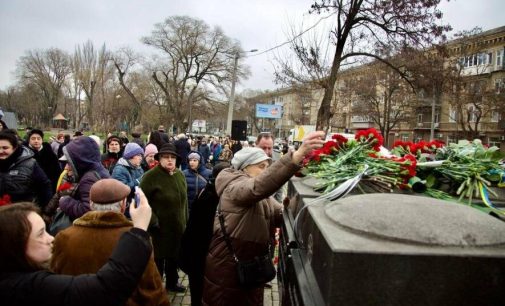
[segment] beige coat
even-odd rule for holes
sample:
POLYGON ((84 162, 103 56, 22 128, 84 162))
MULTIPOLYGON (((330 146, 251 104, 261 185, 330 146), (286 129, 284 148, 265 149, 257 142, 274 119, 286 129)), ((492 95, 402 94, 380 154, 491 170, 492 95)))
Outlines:
MULTIPOLYGON (((216 189, 221 201, 221 209, 225 217, 226 230, 231 237, 234 250, 238 258, 245 261, 267 253, 269 241, 271 240, 273 231, 280 223, 282 219, 282 206, 271 197, 300 167, 292 162, 292 152, 274 163, 256 178, 252 178, 242 171, 231 169, 224 169, 216 179, 216 189)), ((203 297, 203 304, 220 306, 233 305, 263 305, 263 287, 248 289, 241 288, 238 283, 236 265, 224 241, 217 216, 214 223, 214 232, 206 262, 203 297)))

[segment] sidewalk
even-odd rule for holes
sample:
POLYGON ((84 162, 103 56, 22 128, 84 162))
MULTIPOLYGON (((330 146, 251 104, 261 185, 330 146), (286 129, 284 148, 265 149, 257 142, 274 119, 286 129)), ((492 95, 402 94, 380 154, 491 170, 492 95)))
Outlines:
MULTIPOLYGON (((182 284, 188 288, 185 293, 169 293, 169 299, 172 306, 190 306, 191 304, 189 285, 188 278, 181 270, 179 273, 182 284)), ((272 288, 265 288, 264 293, 264 306, 279 306, 279 297, 278 290, 277 279, 275 279, 270 283, 272 286, 272 288)))

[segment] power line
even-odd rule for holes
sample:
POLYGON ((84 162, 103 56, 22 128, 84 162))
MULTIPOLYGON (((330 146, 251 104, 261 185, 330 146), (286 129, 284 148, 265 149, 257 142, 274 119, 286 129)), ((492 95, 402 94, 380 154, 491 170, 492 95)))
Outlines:
POLYGON ((300 33, 294 37, 290 40, 284 42, 278 45, 261 52, 250 55, 247 57, 253 57, 261 55, 268 52, 272 51, 285 45, 291 43, 296 39, 300 37, 304 34, 310 30, 314 28, 322 21, 330 17, 336 13, 333 13, 329 15, 324 17, 321 17, 315 24, 308 28, 304 30, 300 33))

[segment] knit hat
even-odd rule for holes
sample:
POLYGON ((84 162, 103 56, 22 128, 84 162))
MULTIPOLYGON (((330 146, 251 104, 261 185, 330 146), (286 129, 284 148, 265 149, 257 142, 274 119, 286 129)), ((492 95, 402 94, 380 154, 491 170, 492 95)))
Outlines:
POLYGON ((92 185, 90 192, 90 201, 96 204, 109 204, 118 202, 126 198, 130 193, 130 188, 126 185, 119 181, 115 179, 101 179, 92 185))
POLYGON ((261 149, 256 147, 247 147, 242 149, 235 153, 231 162, 233 168, 239 170, 246 168, 247 166, 259 163, 265 160, 271 161, 271 158, 267 156, 265 152, 261 149))
POLYGON ((159 152, 158 151, 157 147, 153 144, 148 144, 145 149, 144 155, 145 157, 151 154, 155 154, 159 152))
POLYGON ((198 153, 194 152, 190 153, 188 156, 188 160, 195 159, 199 161, 200 161, 200 155, 198 153))
POLYGON ((123 157, 126 159, 130 159, 137 155, 143 155, 144 153, 143 149, 137 143, 133 143, 133 142, 127 144, 124 150, 123 157))
POLYGON ((90 135, 89 137, 93 139, 97 144, 100 148, 101 145, 101 141, 99 137, 95 135, 90 135))
POLYGON ((30 138, 33 134, 37 134, 38 135, 42 138, 44 138, 44 132, 43 134, 42 130, 38 129, 32 129, 28 134, 28 138, 30 138))

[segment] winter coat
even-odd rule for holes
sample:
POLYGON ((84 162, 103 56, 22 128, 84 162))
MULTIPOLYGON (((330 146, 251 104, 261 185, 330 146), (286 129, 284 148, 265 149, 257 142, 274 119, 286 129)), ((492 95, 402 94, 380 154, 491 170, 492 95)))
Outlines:
POLYGON ((89 192, 93 184, 100 179, 106 178, 110 178, 108 171, 102 165, 100 161, 100 155, 97 143, 92 139, 86 136, 79 136, 70 142, 63 150, 69 164, 72 168, 75 181, 78 185, 77 189, 73 196, 64 196, 60 198, 59 207, 73 220, 80 217, 90 210, 89 201, 89 192))
POLYGON ((152 209, 152 215, 151 225, 149 229, 153 239, 154 253, 155 259, 176 259, 179 251, 181 237, 184 231, 188 215, 187 190, 186 181, 182 172, 178 169, 171 175, 159 165, 144 174, 140 186, 147 198, 152 209))
MULTIPOLYGON (((152 248, 147 232, 134 228, 122 235, 115 249, 105 265, 95 274, 88 274, 76 276, 58 275, 45 271, 0 273, 0 300, 3 306, 23 306, 33 305, 42 306, 67 305, 78 306, 83 305, 105 306, 124 305, 137 286, 138 282, 145 270, 152 253, 152 248)), ((88 259, 94 257, 93 253, 88 259)))
POLYGON ((176 153, 181 157, 177 159, 177 167, 179 167, 179 165, 184 165, 183 169, 187 168, 187 159, 185 158, 189 153, 191 151, 191 147, 186 138, 182 138, 175 141, 174 144, 176 147, 176 153))
MULTIPOLYGON (((281 223, 282 217, 282 205, 277 202, 270 196, 301 168, 292 162, 292 154, 287 154, 280 160, 274 163, 254 179, 242 171, 231 169, 225 169, 218 176, 216 180, 216 189, 221 201, 221 210, 224 216, 226 230, 231 238, 233 248, 239 260, 244 261, 251 260, 256 256, 262 256, 268 253, 268 247, 273 229, 281 223)), ((203 305, 217 305, 221 306, 234 305, 263 305, 263 286, 255 288, 246 289, 239 286, 235 262, 224 241, 218 218, 216 216, 214 224, 214 231, 206 261, 203 297, 203 305)))
POLYGON ((56 191, 56 187, 59 176, 61 174, 61 170, 59 162, 57 157, 54 153, 52 149, 50 144, 46 142, 42 142, 42 148, 38 151, 30 147, 29 148, 33 151, 35 159, 39 165, 43 170, 51 182, 52 190, 54 192, 56 191))
POLYGON ((52 197, 54 191, 51 187, 51 183, 42 169, 33 157, 33 152, 20 144, 8 159, 0 160, 0 198, 5 195, 9 195, 12 203, 25 201, 30 202, 35 201, 43 209, 52 197))
POLYGON ((200 144, 198 148, 198 152, 202 155, 203 159, 202 165, 203 164, 209 162, 209 158, 211 153, 210 154, 210 149, 208 145, 206 144, 200 144))
MULTIPOLYGON (((92 274, 97 272, 107 261, 117 244, 121 235, 132 228, 132 224, 123 214, 111 211, 90 211, 80 218, 75 220, 72 226, 60 232, 54 240, 53 253, 51 264, 51 270, 56 273, 69 275, 92 274), (100 236, 100 240, 95 238, 100 236)), ((162 280, 155 264, 152 254, 151 257, 137 287, 127 301, 126 305, 130 306, 139 305, 169 305, 168 297, 163 287, 162 280)))
POLYGON ((138 144, 143 150, 145 148, 145 144, 143 140, 139 137, 133 137, 131 142, 134 143, 138 144))
MULTIPOLYGON (((208 182, 211 175, 212 175, 212 171, 206 168, 202 162, 202 157, 200 153, 196 151, 192 151, 191 153, 196 153, 200 155, 200 162, 197 171, 190 169, 189 167, 185 170, 183 172, 185 176, 187 185, 187 194, 189 206, 189 210, 191 210, 192 204, 204 188, 208 182)), ((188 162, 189 165, 189 159, 188 162)))
POLYGON ((109 174, 112 174, 114 168, 116 164, 122 156, 122 151, 121 151, 117 153, 108 152, 101 155, 101 162, 104 167, 108 170, 109 174))
POLYGON ((116 179, 128 186, 133 190, 135 186, 139 186, 141 178, 144 174, 144 170, 140 167, 135 167, 127 160, 121 157, 115 167, 112 174, 112 178, 116 179))
POLYGON ((193 204, 181 243, 181 257, 180 255, 181 269, 187 274, 191 274, 201 278, 203 282, 203 277, 205 261, 213 232, 214 219, 219 198, 216 192, 215 181, 211 178, 205 188, 193 204))

